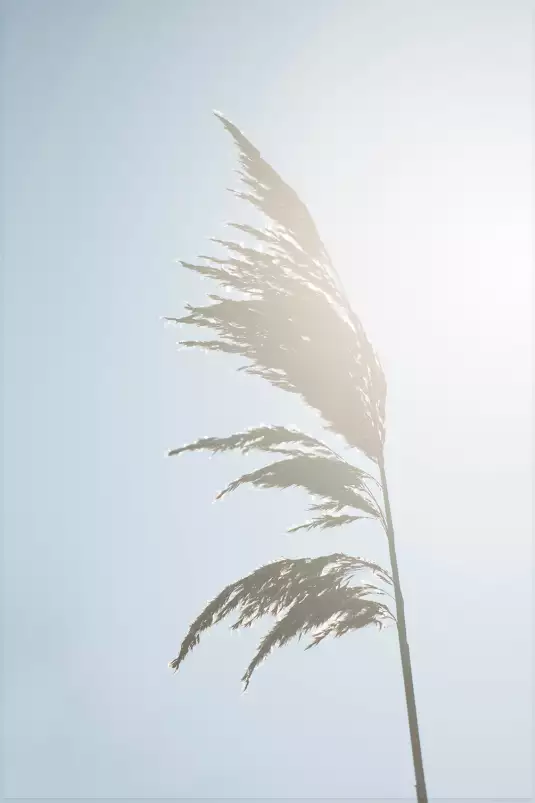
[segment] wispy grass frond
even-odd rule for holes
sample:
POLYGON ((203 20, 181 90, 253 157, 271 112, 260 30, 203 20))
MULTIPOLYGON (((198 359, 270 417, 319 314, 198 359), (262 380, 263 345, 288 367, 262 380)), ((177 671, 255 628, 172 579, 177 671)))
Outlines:
POLYGON ((303 454, 303 449, 308 453, 326 456, 333 455, 333 451, 325 444, 320 441, 297 430, 281 426, 270 426, 264 425, 225 437, 210 437, 202 438, 194 442, 169 451, 169 456, 178 455, 185 452, 203 451, 209 451, 215 454, 229 451, 238 450, 245 454, 253 450, 296 455, 303 454))
POLYGON ((238 613, 233 629, 248 627, 263 616, 270 615, 279 617, 279 621, 261 643, 258 651, 243 677, 246 687, 254 670, 275 646, 281 646, 293 638, 314 631, 310 647, 330 634, 338 636, 353 629, 359 629, 370 624, 380 625, 392 615, 386 605, 373 599, 373 595, 384 593, 381 587, 371 583, 351 584, 355 574, 365 570, 375 575, 381 582, 391 585, 392 580, 388 572, 373 562, 339 553, 316 558, 286 559, 263 566, 244 578, 226 587, 203 611, 192 624, 182 644, 178 655, 169 665, 176 670, 188 654, 198 643, 202 633, 231 614, 238 613))
POLYGON ((175 456, 188 452, 209 451, 215 454, 236 450, 247 453, 253 450, 283 454, 284 458, 238 477, 217 495, 218 499, 244 485, 252 485, 258 488, 280 488, 300 487, 320 501, 311 506, 315 509, 318 505, 325 514, 315 526, 324 528, 333 527, 354 521, 359 517, 332 516, 348 507, 366 513, 371 517, 382 519, 382 512, 367 484, 373 477, 361 469, 347 462, 323 442, 299 431, 280 426, 261 426, 226 437, 206 437, 170 451, 169 456, 175 456))
POLYGON ((318 595, 311 595, 291 607, 283 618, 278 621, 262 641, 255 656, 249 665, 242 679, 246 689, 249 684, 253 672, 275 647, 283 646, 296 637, 300 638, 311 631, 317 631, 306 649, 316 645, 328 635, 340 636, 352 630, 357 630, 372 624, 382 627, 385 618, 392 618, 387 606, 365 596, 373 592, 380 593, 379 589, 371 586, 363 587, 351 587, 331 588, 318 595))
POLYGON ((366 516, 355 516, 346 514, 340 515, 333 515, 325 514, 325 515, 314 518, 300 525, 295 526, 289 529, 288 532, 293 533, 303 530, 311 531, 309 530, 319 529, 323 530, 327 529, 331 529, 351 523, 359 520, 371 518, 366 516))
POLYGON ((301 487, 315 497, 321 498, 325 503, 340 509, 347 507, 363 511, 375 517, 379 517, 379 512, 369 495, 356 468, 336 459, 309 455, 299 455, 286 458, 243 475, 232 482, 217 495, 219 499, 247 483, 259 488, 275 488, 284 489, 292 487, 301 487))
POLYGON ((257 150, 232 123, 218 115, 239 146, 241 167, 240 174, 247 190, 237 193, 266 215, 270 222, 263 230, 246 224, 232 224, 251 239, 252 245, 225 240, 216 241, 228 252, 226 258, 203 257, 207 264, 182 263, 189 269, 220 283, 224 289, 239 293, 239 297, 210 295, 211 303, 205 306, 186 305, 186 315, 168 320, 197 326, 216 333, 215 340, 185 340, 182 345, 241 355, 248 360, 243 370, 262 377, 274 385, 299 395, 322 416, 327 426, 343 436, 349 445, 357 447, 373 460, 380 459, 384 439, 384 411, 386 386, 382 369, 359 320, 351 309, 334 268, 307 209, 295 193, 265 161, 257 150))

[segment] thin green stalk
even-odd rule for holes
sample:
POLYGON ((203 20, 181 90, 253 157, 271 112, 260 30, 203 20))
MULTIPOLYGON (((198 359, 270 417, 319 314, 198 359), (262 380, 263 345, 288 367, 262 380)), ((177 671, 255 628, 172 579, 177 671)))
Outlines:
POLYGON ((403 595, 401 588, 395 543, 393 525, 384 463, 382 459, 379 463, 387 527, 386 531, 388 542, 396 606, 398 636, 410 735, 415 777, 416 794, 418 803, 428 803, 419 731, 410 653, 407 634, 403 595))

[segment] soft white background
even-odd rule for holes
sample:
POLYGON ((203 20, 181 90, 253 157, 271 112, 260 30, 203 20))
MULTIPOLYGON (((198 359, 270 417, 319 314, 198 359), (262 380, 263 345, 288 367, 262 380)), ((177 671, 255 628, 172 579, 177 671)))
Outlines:
POLYGON ((9 0, 4 4, 5 462, 5 794, 23 797, 345 797, 406 797, 412 795, 412 774, 395 630, 355 634, 307 653, 296 643, 269 658, 243 696, 238 682, 263 628, 237 637, 224 626, 207 635, 176 677, 167 668, 192 617, 223 585, 273 558, 343 549, 381 559, 386 554, 377 529, 294 538, 283 531, 303 518, 306 499, 298 493, 242 492, 212 507, 215 492, 245 466, 240 458, 163 460, 165 449, 205 434, 224 434, 265 421, 318 430, 318 421, 294 400, 234 371, 228 359, 175 351, 176 334, 158 320, 209 289, 171 262, 207 251, 205 236, 224 234, 221 222, 239 213, 224 190, 233 180, 236 153, 210 109, 219 108, 240 126, 307 202, 384 364, 389 382, 388 463, 429 789, 431 797, 510 797, 531 795, 531 367, 531 3, 490 0, 194 0, 9 0))

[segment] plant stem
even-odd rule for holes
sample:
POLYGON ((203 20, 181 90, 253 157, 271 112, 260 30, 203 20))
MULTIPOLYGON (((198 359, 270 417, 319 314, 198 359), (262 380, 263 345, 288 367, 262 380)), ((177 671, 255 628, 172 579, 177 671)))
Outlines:
POLYGON ((406 625, 403 594, 402 593, 396 552, 393 526, 384 463, 382 458, 379 463, 384 502, 387 530, 387 536, 396 604, 398 637, 405 693, 416 785, 416 794, 418 803, 428 803, 420 739, 411 662, 406 625))

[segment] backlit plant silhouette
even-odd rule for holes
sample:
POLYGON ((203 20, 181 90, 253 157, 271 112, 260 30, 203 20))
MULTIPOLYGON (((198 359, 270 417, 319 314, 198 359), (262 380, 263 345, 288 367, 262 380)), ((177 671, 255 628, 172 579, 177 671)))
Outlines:
POLYGON ((242 628, 267 615, 275 616, 275 623, 260 644, 242 679, 247 687, 253 673, 273 648, 310 633, 309 648, 329 636, 338 636, 391 619, 397 627, 418 801, 427 801, 402 590, 400 582, 384 461, 386 382, 379 360, 349 303, 340 280, 305 205, 231 122, 217 114, 240 150, 240 176, 245 189, 235 194, 255 206, 267 220, 262 229, 246 224, 232 224, 250 244, 215 239, 225 250, 224 258, 202 257, 202 264, 182 263, 185 267, 220 284, 226 295, 210 295, 207 306, 187 306, 185 316, 165 320, 200 327, 213 333, 213 339, 185 340, 181 345, 238 355, 247 361, 241 370, 262 377, 274 385, 296 394, 321 415, 326 427, 376 464, 378 478, 352 464, 320 440, 285 426, 262 426, 226 437, 204 438, 168 452, 172 455, 203 450, 214 453, 235 450, 264 452, 272 462, 231 482, 218 496, 222 496, 244 485, 266 488, 300 487, 311 493, 313 518, 292 530, 337 528, 365 519, 376 520, 388 540, 391 573, 367 560, 337 553, 317 558, 287 559, 268 564, 225 588, 193 622, 171 667, 177 669, 205 630, 231 614, 238 616, 232 628, 242 628), (396 604, 393 612, 384 601, 390 593, 396 604))

